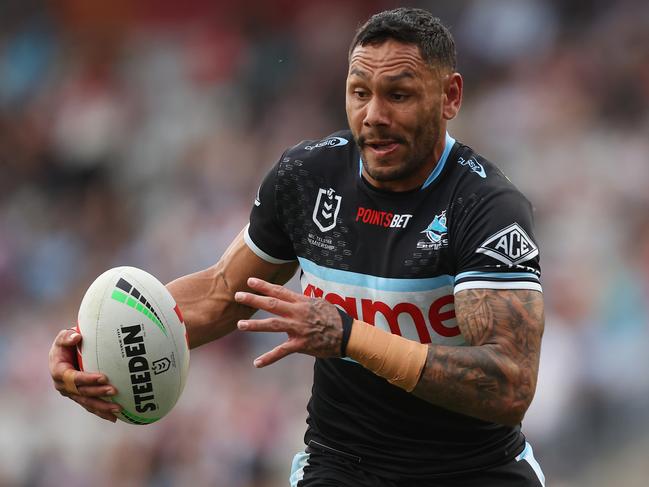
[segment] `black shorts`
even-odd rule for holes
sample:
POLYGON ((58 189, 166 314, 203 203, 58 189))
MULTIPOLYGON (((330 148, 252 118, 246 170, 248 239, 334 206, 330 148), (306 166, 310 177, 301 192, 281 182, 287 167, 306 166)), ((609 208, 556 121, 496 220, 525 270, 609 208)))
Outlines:
POLYGON ((545 487, 545 479, 540 467, 534 457, 531 446, 527 442, 522 453, 507 463, 478 472, 450 477, 438 478, 423 482, 410 480, 396 481, 383 478, 365 470, 360 457, 328 447, 312 440, 304 451, 299 453, 294 457, 290 479, 290 487, 488 487, 545 487))

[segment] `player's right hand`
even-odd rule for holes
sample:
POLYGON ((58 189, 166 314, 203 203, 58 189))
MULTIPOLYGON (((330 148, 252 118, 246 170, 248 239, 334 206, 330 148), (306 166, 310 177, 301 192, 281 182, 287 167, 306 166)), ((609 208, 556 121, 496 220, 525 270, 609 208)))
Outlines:
POLYGON ((89 373, 78 370, 76 366, 76 346, 81 342, 82 338, 78 332, 72 329, 60 330, 53 343, 49 353, 49 370, 56 390, 62 395, 68 397, 82 406, 88 411, 106 420, 113 422, 117 419, 115 415, 121 410, 120 406, 101 398, 113 396, 118 392, 113 385, 109 384, 106 375, 99 373, 89 373))

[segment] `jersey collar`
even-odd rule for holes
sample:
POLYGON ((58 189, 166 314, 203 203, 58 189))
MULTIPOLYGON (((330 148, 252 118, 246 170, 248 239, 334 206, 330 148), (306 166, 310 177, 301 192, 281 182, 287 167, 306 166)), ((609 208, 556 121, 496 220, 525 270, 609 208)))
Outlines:
MULTIPOLYGON (((445 138, 445 146, 443 151, 435 167, 431 173, 423 184, 420 189, 422 190, 426 188, 436 180, 439 176, 443 169, 445 165, 449 155, 452 148, 455 143, 455 139, 446 131, 445 138)), ((359 178, 362 174, 362 157, 359 157, 359 178)))

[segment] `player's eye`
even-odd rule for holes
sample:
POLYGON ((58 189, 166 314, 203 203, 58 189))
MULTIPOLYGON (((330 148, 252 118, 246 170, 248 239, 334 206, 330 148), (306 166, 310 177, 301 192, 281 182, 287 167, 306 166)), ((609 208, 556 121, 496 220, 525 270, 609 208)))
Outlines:
POLYGON ((354 96, 359 99, 364 99, 368 98, 369 94, 367 91, 360 89, 355 89, 353 92, 354 96))
POLYGON ((395 92, 390 94, 390 96, 393 101, 397 102, 401 102, 406 100, 410 97, 407 94, 399 92, 395 92))

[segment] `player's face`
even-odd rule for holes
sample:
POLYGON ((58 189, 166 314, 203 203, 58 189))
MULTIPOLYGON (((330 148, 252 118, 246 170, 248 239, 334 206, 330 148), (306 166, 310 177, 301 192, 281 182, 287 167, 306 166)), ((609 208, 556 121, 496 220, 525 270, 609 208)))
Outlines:
POLYGON ((349 125, 362 156, 365 177, 377 187, 395 191, 412 189, 421 185, 433 169, 443 149, 446 113, 445 102, 445 72, 440 69, 434 69, 425 63, 416 45, 388 40, 378 45, 356 46, 351 55, 346 87, 346 108, 349 125))

